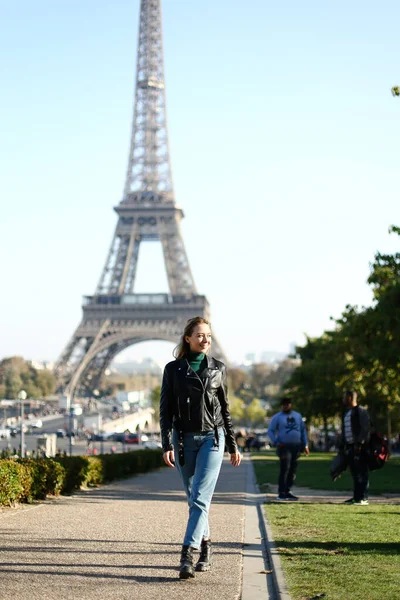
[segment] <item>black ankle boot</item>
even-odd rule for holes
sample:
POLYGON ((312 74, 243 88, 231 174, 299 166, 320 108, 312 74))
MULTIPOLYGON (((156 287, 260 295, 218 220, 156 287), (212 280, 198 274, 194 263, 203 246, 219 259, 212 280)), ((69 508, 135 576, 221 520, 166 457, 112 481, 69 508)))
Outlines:
POLYGON ((196 576, 194 575, 193 560, 193 548, 189 546, 183 544, 182 548, 180 565, 179 578, 182 579, 186 579, 196 576))
POLYGON ((210 570, 212 562, 212 551, 211 540, 202 540, 200 554, 196 567, 195 571, 206 571, 210 570))

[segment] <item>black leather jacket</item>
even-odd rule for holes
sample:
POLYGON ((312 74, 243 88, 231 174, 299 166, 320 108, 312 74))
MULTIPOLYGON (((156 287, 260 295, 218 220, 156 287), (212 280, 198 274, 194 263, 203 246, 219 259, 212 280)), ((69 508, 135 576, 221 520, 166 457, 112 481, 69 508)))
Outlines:
POLYGON ((164 370, 160 400, 160 423, 163 451, 173 450, 172 437, 172 426, 179 432, 203 432, 212 431, 219 427, 224 427, 226 438, 226 444, 230 453, 237 453, 237 446, 235 441, 229 408, 227 393, 227 378, 225 365, 212 357, 207 356, 207 367, 197 374, 193 371, 186 358, 177 359, 167 364, 164 370))

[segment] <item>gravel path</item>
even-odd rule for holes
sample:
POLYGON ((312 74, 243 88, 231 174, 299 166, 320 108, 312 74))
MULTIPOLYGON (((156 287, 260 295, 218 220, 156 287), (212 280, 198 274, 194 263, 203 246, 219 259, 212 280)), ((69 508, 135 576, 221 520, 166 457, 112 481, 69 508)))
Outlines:
POLYGON ((211 510, 211 532, 215 550, 215 566, 212 571, 197 574, 193 580, 179 581, 177 568, 187 515, 187 505, 176 471, 167 468, 72 496, 59 498, 31 507, 1 510, 0 515, 0 597, 18 600, 63 600, 67 599, 92 600, 139 600, 143 598, 151 600, 202 600, 206 597, 221 600, 238 600, 241 594, 242 576, 242 544, 243 540, 246 481, 246 466, 234 469, 225 459, 211 510))

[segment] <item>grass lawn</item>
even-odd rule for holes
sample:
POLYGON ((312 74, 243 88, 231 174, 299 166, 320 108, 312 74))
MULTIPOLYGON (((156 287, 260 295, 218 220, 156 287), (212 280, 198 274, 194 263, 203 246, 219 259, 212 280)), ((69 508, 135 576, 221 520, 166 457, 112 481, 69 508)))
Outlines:
POLYGON ((277 503, 265 505, 266 513, 272 528, 275 544, 278 549, 285 577, 293 600, 307 600, 318 597, 328 600, 397 600, 400 593, 400 505, 371 505, 363 507, 327 504, 277 503))
MULTIPOLYGON (((347 471, 333 483, 329 473, 329 466, 335 455, 331 453, 313 453, 306 457, 302 456, 299 461, 295 485, 324 490, 352 490, 353 486, 351 474, 347 471)), ((395 493, 400 493, 400 457, 391 457, 386 465, 380 470, 370 472, 370 486, 369 490, 370 494, 395 493)), ((266 484, 270 483, 277 484, 279 472, 279 462, 275 452, 252 453, 252 458, 259 486, 265 491, 266 484)))

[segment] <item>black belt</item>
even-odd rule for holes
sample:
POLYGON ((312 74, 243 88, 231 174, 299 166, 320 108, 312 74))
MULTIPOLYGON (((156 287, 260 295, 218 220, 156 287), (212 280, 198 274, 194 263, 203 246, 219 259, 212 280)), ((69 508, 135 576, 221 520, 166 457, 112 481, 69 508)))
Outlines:
MULTIPOLYGON (((184 466, 185 462, 184 453, 184 434, 183 430, 179 429, 178 432, 178 458, 180 466, 184 466)), ((215 425, 214 430, 214 447, 219 448, 219 438, 218 427, 219 426, 215 425)), ((209 430, 204 432, 198 432, 200 434, 204 434, 209 433, 213 430, 209 430)), ((192 432, 195 434, 197 432, 192 432)))

